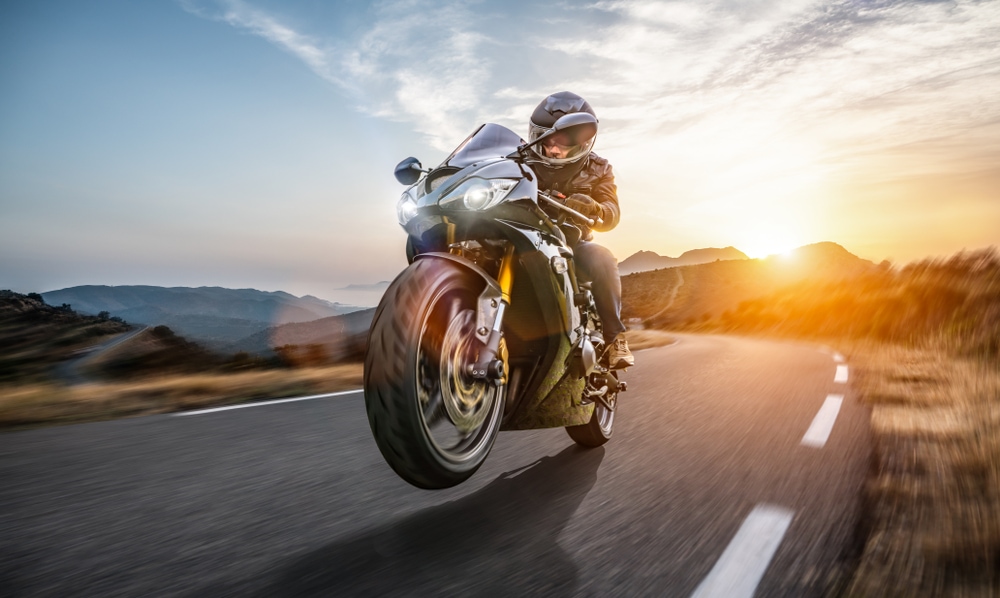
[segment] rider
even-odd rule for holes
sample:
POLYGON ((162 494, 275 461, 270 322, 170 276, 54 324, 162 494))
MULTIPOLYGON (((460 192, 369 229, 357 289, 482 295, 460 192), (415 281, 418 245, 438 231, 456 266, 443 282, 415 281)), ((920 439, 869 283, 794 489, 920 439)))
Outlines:
MULTIPOLYGON (((577 145, 569 145, 570 141, 557 134, 532 147, 537 159, 531 163, 539 179, 539 188, 566 196, 565 205, 591 218, 604 220, 593 228, 600 232, 611 230, 618 224, 620 213, 611 163, 591 152, 595 137, 577 145)), ((635 364, 624 335, 625 328, 620 317, 622 292, 617 260, 607 248, 592 242, 593 235, 589 227, 584 226, 581 239, 574 248, 574 258, 582 278, 593 281, 593 293, 597 309, 603 324, 609 367, 618 370, 635 364)), ((597 116, 584 98, 564 90, 548 96, 536 107, 529 120, 529 143, 551 129, 557 119, 566 114, 584 112, 597 116)))

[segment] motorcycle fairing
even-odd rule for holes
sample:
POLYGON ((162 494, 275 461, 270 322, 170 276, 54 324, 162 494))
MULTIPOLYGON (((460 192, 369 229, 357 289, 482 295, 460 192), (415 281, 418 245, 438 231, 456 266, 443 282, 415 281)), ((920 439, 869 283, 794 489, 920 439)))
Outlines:
POLYGON ((585 379, 570 377, 566 364, 570 357, 572 348, 564 336, 552 339, 559 345, 551 365, 546 374, 542 376, 535 391, 528 390, 527 396, 514 409, 501 424, 501 430, 521 430, 569 426, 586 424, 593 414, 594 404, 582 405, 581 400, 585 385, 585 379))
POLYGON ((516 151, 525 141, 518 135, 506 127, 492 123, 487 123, 481 126, 456 148, 443 162, 442 166, 464 167, 474 163, 493 158, 502 158, 516 151))

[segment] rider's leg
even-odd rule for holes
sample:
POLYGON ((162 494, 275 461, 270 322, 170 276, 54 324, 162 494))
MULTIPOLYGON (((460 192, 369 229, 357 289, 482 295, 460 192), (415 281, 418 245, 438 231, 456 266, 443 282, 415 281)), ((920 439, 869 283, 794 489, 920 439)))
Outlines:
POLYGON ((592 289, 598 313, 602 321, 605 340, 608 345, 609 363, 613 369, 634 365, 634 359, 624 338, 625 327, 621 320, 621 284, 617 260, 607 248, 592 242, 580 241, 574 250, 574 259, 582 279, 592 281, 592 289))

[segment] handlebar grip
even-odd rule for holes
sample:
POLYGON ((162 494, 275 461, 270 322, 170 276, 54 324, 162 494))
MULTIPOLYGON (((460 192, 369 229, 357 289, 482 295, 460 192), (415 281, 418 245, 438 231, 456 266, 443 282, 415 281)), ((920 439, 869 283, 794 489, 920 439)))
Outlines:
POLYGON ((590 218, 581 213, 566 206, 562 203, 554 199, 548 194, 542 191, 538 191, 538 196, 552 206, 568 213, 579 220, 588 224, 588 226, 593 227, 596 225, 601 225, 605 222, 600 218, 590 218))

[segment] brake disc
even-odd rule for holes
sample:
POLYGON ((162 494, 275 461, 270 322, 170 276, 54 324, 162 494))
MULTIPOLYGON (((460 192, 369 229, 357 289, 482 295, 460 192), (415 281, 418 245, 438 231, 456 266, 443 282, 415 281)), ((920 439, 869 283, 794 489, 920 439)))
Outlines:
POLYGON ((475 310, 467 309, 458 314, 450 323, 443 339, 441 351, 440 384, 445 411, 453 425, 462 433, 468 433, 479 427, 486 419, 494 398, 494 385, 487 380, 474 378, 466 372, 466 365, 475 361, 477 348, 480 344, 474 333, 475 321, 475 310))

